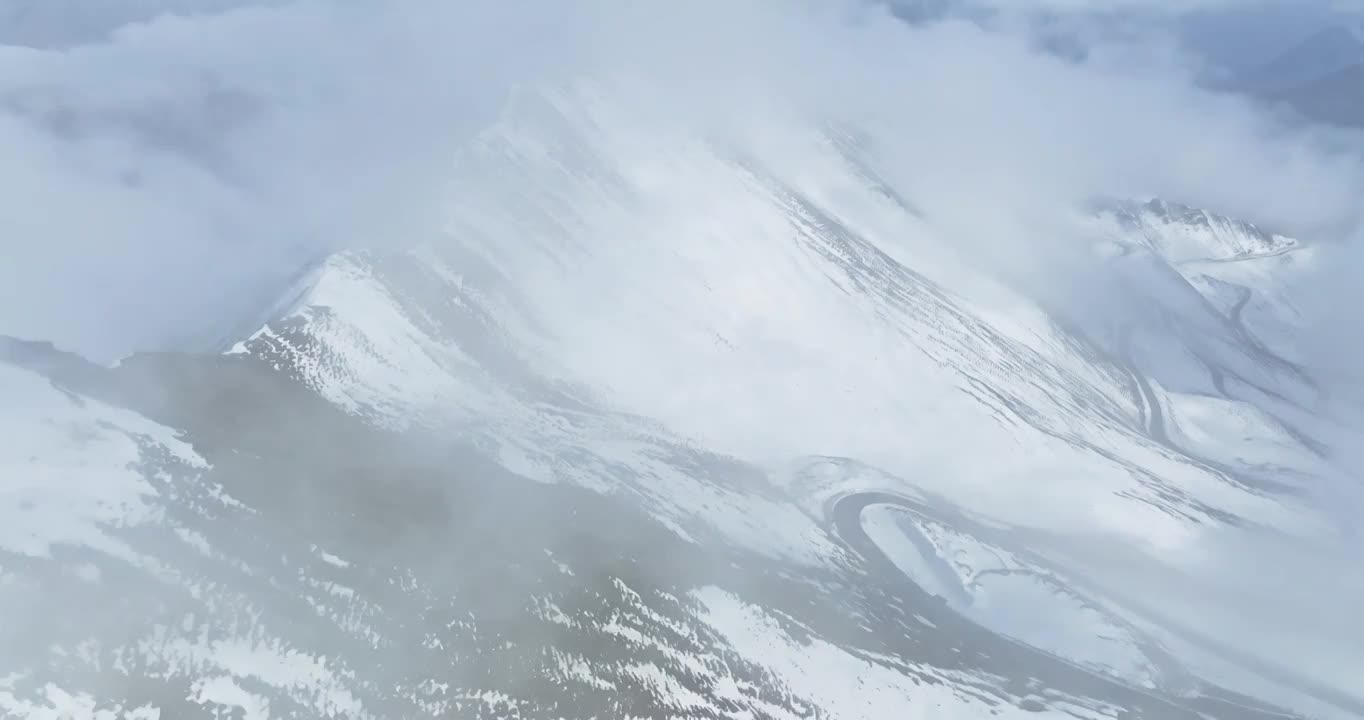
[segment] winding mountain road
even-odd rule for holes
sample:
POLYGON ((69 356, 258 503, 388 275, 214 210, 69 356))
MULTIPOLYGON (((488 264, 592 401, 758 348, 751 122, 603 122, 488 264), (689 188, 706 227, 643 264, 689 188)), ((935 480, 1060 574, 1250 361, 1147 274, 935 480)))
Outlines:
POLYGON ((895 564, 867 533, 861 520, 864 509, 874 506, 891 506, 931 516, 931 508, 919 501, 892 492, 870 491, 837 495, 825 504, 825 521, 836 538, 861 559, 867 572, 877 581, 891 586, 893 590, 911 599, 917 613, 948 635, 961 656, 974 658, 987 664, 982 669, 1004 675, 1036 678, 1042 686, 1101 700, 1126 709, 1125 718, 1205 720, 1210 717, 1243 720, 1283 720, 1298 717, 1275 709, 1253 706, 1250 699, 1203 694, 1186 697, 1169 697, 1095 671, 1074 662, 987 629, 950 608, 946 602, 927 593, 895 564))

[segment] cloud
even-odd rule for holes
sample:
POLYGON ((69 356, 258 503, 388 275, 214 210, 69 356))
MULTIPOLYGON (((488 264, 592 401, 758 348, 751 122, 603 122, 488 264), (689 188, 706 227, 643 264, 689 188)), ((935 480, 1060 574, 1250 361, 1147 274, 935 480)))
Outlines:
POLYGON ((129 24, 147 22, 164 15, 194 16, 212 14, 250 5, 281 5, 289 0, 118 0, 111 2, 96 0, 11 0, 0 7, 0 43, 38 47, 64 47, 106 40, 117 29, 129 24))
MULTIPOLYGON (((1267 7, 1282 4, 1282 0, 994 0, 958 0, 946 4, 961 8, 977 8, 1006 13, 1027 13, 1109 15, 1138 15, 1176 17, 1211 11, 1234 10, 1238 12, 1258 12, 1267 7)), ((1345 0, 1333 3, 1329 0, 1304 0, 1294 3, 1300 7, 1333 7, 1340 10, 1351 8, 1357 9, 1358 5, 1345 0)), ((913 6, 915 0, 899 0, 913 6)))
POLYGON ((1184 2, 1157 0, 1116 0, 1109 2, 1079 0, 887 0, 905 17, 918 19, 956 17, 1031 37, 1038 47, 1066 57, 1083 58, 1095 48, 1111 52, 1115 47, 1136 55, 1180 54, 1182 64, 1199 69, 1201 75, 1213 82, 1264 63, 1318 31, 1334 25, 1356 26, 1364 16, 1364 4, 1323 0, 1191 0, 1184 2))
POLYGON ((1238 102, 1202 95, 1167 67, 1128 69, 1059 63, 1011 35, 954 23, 913 29, 864 4, 693 3, 623 8, 599 1, 566 6, 525 1, 454 8, 406 1, 373 7, 326 1, 227 4, 226 0, 108 4, 93 17, 76 0, 43 6, 43 28, 76 22, 88 43, 46 48, 0 46, 0 144, 11 161, 0 181, 12 209, 1 219, 7 259, 0 280, 24 304, 0 312, 0 332, 47 338, 107 359, 140 347, 161 347, 228 333, 304 259, 335 248, 417 241, 438 231, 446 173, 461 144, 496 118, 511 88, 627 72, 667 88, 672 112, 718 122, 756 111, 756 99, 782 96, 813 114, 855 113, 904 126, 903 142, 886 149, 918 192, 941 203, 945 222, 985 203, 996 209, 997 226, 972 230, 1006 235, 1019 216, 1090 193, 1161 194, 1307 229, 1340 218, 1359 183, 1352 169, 1255 116, 1238 102))
POLYGON ((434 232, 442 175, 457 145, 495 116, 512 82, 533 81, 557 53, 551 27, 561 13, 515 2, 463 13, 401 1, 381 8, 340 3, 304 2, 268 7, 248 6, 199 15, 158 15, 149 21, 121 26, 100 41, 58 49, 0 47, 0 145, 8 162, 0 178, 8 210, 0 220, 6 260, 0 276, 12 299, 0 314, 0 332, 53 339, 103 358, 236 328, 233 323, 276 287, 279 277, 318 252, 434 232))

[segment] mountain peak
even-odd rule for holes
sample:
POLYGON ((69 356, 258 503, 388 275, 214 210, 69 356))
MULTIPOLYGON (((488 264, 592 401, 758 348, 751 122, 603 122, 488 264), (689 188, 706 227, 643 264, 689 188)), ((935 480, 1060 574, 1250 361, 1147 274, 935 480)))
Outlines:
POLYGON ((1219 261, 1277 255, 1297 246, 1297 240, 1264 230, 1252 223, 1160 198, 1154 198, 1143 203, 1120 203, 1109 211, 1125 231, 1133 234, 1139 244, 1144 245, 1173 263, 1210 260, 1219 261))

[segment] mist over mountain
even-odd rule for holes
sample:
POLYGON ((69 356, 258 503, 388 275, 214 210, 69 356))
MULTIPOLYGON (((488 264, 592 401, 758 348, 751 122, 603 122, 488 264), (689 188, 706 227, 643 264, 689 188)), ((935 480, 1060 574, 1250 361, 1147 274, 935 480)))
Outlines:
POLYGON ((1276 0, 1170 3, 1138 0, 1134 2, 1098 3, 1034 0, 1013 3, 978 0, 951 2, 917 2, 899 0, 890 3, 899 17, 918 24, 951 19, 1021 34, 1040 50, 1073 62, 1164 63, 1196 77, 1203 87, 1252 97, 1273 108, 1289 110, 1297 120, 1344 128, 1357 128, 1361 122, 1357 99, 1360 94, 1358 71, 1364 64, 1364 19, 1357 4, 1276 0))
POLYGON ((1364 85, 1364 44, 1357 31, 1340 25, 1333 25, 1309 37, 1285 51, 1263 66, 1245 73, 1242 81, 1246 91, 1292 108, 1310 120, 1345 127, 1364 127, 1364 102, 1360 98, 1360 90, 1364 85))
MULTIPOLYGON (((1364 502, 1358 275, 1364 163, 1355 136, 1276 112, 1246 92, 1211 91, 1186 34, 1266 26, 1227 3, 944 2, 430 3, 424 2, 0 2, 0 287, 0 618, 0 716, 27 718, 1176 718, 1362 718, 1364 502)), ((1282 98, 1351 68, 1346 36, 1329 33, 1256 64, 1260 93, 1282 98)))
POLYGON ((1279 54, 1265 64, 1248 72, 1246 81, 1252 85, 1251 90, 1266 93, 1284 92, 1313 82, 1364 62, 1364 44, 1352 31, 1342 26, 1334 25, 1315 33, 1279 54))

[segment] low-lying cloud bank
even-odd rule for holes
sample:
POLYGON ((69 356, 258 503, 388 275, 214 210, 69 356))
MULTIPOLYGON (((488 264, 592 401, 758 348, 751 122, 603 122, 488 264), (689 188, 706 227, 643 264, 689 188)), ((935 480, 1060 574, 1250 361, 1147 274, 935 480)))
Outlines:
POLYGON ((135 349, 208 342, 305 259, 334 248, 416 242, 438 232, 445 176, 462 144, 496 118, 511 88, 625 76, 665 90, 640 96, 639 111, 710 133, 758 128, 793 111, 815 122, 872 123, 895 130, 897 142, 877 150, 913 200, 964 241, 1026 260, 1057 230, 1045 221, 1095 195, 1172 197, 1314 237, 1341 237, 1355 228, 1363 177, 1356 157, 1258 114, 1238 99, 1204 94, 1176 64, 1121 65, 1101 55, 1079 64, 1040 51, 1023 36, 952 21, 911 26, 870 3, 699 2, 622 6, 611 2, 473 4, 214 1, 105 4, 101 15, 72 0, 12 21, 0 57, 0 144, 5 155, 2 282, 11 299, 0 313, 0 332, 45 338, 108 360, 135 349), (65 44, 23 44, 26 27, 59 28, 66 19, 81 29, 65 44))

